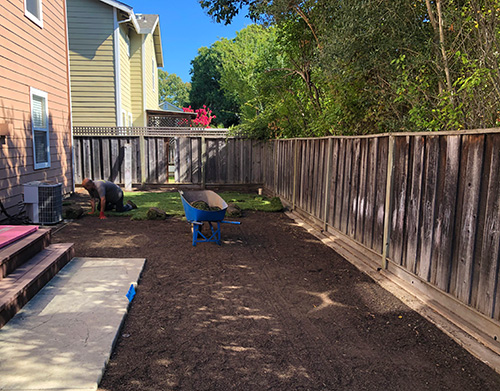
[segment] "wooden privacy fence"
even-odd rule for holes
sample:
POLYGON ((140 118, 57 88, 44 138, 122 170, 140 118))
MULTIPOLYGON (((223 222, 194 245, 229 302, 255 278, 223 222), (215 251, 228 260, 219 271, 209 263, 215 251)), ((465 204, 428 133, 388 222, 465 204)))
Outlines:
POLYGON ((451 297, 491 319, 500 320, 500 134, 498 130, 478 132, 401 134, 361 137, 279 140, 272 141, 269 150, 272 158, 265 159, 265 186, 297 208, 310 216, 326 229, 332 229, 347 235, 381 257, 383 268, 387 263, 446 294, 446 299, 451 297))
POLYGON ((263 184, 261 158, 265 144, 247 139, 199 136, 181 137, 137 136, 100 136, 74 136, 75 166, 75 181, 80 184, 84 178, 109 180, 119 184, 125 184, 125 146, 130 143, 131 151, 132 183, 164 184, 169 182, 169 165, 174 167, 174 183, 202 185, 209 184, 263 184))
POLYGON ((200 185, 211 184, 247 184, 262 185, 291 204, 294 209, 306 214, 324 229, 342 233, 363 246, 380 261, 380 266, 429 292, 443 305, 457 310, 466 320, 475 325, 479 317, 490 336, 500 337, 500 193, 500 130, 380 135, 361 137, 337 137, 306 139, 276 140, 265 143, 240 138, 200 135, 171 135, 167 134, 94 136, 77 134, 74 138, 76 183, 80 183, 83 178, 105 179, 123 183, 124 173, 124 144, 132 144, 132 182, 137 183, 167 183, 169 164, 175 166, 175 182, 200 185), (169 153, 169 146, 173 144, 173 153, 169 153))

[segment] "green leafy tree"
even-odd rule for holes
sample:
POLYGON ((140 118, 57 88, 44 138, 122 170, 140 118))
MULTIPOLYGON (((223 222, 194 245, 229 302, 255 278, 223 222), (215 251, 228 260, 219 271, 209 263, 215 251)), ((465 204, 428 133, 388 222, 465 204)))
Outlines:
MULTIPOLYGON (((206 0, 199 2, 216 21, 227 23, 238 13, 245 9, 250 17, 264 25, 273 25, 275 40, 264 50, 257 51, 241 64, 227 55, 221 57, 219 86, 226 96, 233 96, 239 104, 243 129, 262 137, 288 137, 300 135, 353 134, 393 131, 434 130, 491 127, 500 125, 500 112, 497 105, 500 100, 500 0, 395 0, 391 1, 371 0, 254 0, 206 0), (254 117, 245 109, 258 102, 254 117)), ((237 53, 236 57, 248 56, 244 45, 235 38, 222 53, 237 53)))
POLYGON ((173 73, 169 74, 169 73, 159 69, 159 103, 166 102, 172 103, 176 106, 181 107, 189 106, 189 93, 191 89, 191 83, 188 82, 184 83, 180 77, 173 73))
POLYGON ((216 126, 221 125, 228 127, 235 125, 239 123, 239 108, 235 97, 231 94, 224 91, 221 86, 221 70, 222 66, 221 53, 214 44, 211 48, 203 47, 198 50, 198 54, 191 62, 191 84, 190 99, 192 108, 202 108, 204 105, 210 108, 216 117, 213 122, 216 126))

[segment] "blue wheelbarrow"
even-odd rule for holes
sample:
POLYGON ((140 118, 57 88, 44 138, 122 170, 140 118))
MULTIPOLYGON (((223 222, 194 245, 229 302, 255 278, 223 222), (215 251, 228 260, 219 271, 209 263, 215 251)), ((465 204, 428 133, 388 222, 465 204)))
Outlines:
POLYGON ((187 221, 192 225, 193 238, 192 242, 193 246, 200 242, 214 242, 221 246, 221 223, 234 224, 240 224, 240 222, 234 221, 226 221, 224 219, 228 205, 219 195, 212 191, 206 190, 202 191, 179 191, 187 221), (208 207, 219 210, 204 210, 196 208, 192 204, 201 201, 206 203, 208 207), (206 235, 200 232, 204 222, 207 222, 210 228, 210 233, 206 235))

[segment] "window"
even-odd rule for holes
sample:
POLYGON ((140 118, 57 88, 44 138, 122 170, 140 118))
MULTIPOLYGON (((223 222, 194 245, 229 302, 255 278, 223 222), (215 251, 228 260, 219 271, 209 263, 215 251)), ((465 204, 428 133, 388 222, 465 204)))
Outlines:
POLYGON ((50 154, 49 131, 48 105, 47 102, 47 93, 31 88, 30 92, 31 98, 31 117, 33 137, 33 146, 34 168, 38 169, 50 167, 50 154))
POLYGON ((25 16, 27 17, 40 27, 43 28, 42 7, 42 0, 25 0, 25 16))
POLYGON ((132 113, 128 113, 129 123, 129 127, 133 127, 133 120, 132 113))

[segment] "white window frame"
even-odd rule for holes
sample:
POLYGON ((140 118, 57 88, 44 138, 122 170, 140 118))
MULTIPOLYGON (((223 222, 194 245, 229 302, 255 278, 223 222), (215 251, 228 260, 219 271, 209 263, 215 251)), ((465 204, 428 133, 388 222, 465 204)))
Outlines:
POLYGON ((35 170, 40 169, 49 168, 51 164, 50 157, 50 139, 49 128, 50 130, 49 121, 48 98, 48 94, 45 92, 32 87, 30 89, 30 98, 31 118, 32 130, 33 152, 33 158, 34 166, 35 170), (44 127, 35 126, 34 119, 33 95, 44 99, 45 103, 44 105, 45 125, 44 127), (46 138, 47 152, 47 162, 37 162, 37 153, 35 137, 35 131, 40 132, 45 132, 46 138))
POLYGON ((41 28, 43 28, 43 10, 42 6, 43 0, 36 0, 38 3, 39 15, 36 15, 32 13, 28 10, 27 4, 27 0, 24 0, 24 2, 25 16, 41 28))
POLYGON ((128 125, 129 127, 133 127, 133 118, 132 113, 129 112, 128 115, 128 122, 129 120, 128 125))

